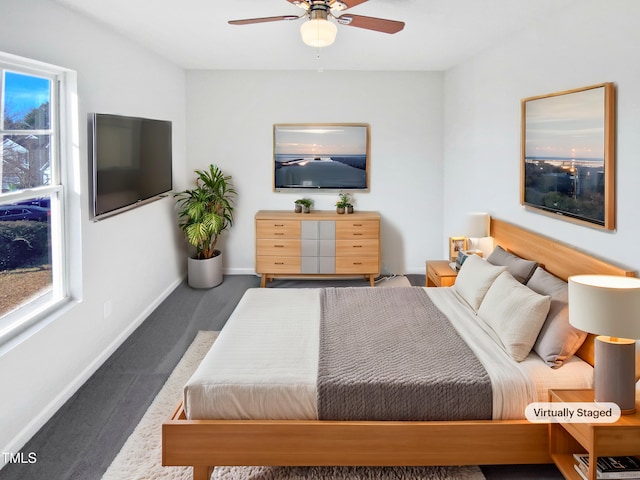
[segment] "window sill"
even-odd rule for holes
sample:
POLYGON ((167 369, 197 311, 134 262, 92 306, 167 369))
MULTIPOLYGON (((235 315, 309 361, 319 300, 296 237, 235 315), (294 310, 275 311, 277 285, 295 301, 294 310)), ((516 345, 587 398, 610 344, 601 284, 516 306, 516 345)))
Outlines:
POLYGON ((0 327, 0 357, 19 345, 62 316, 67 313, 77 305, 80 301, 70 298, 66 298, 51 302, 47 302, 45 305, 35 306, 27 314, 21 309, 9 314, 2 319, 2 323, 0 327))

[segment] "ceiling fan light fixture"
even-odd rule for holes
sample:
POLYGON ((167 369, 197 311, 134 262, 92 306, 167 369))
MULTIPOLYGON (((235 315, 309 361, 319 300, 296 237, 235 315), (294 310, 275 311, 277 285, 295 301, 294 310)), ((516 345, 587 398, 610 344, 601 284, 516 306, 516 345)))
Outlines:
POLYGON ((337 26, 326 19, 317 18, 308 20, 301 25, 300 32, 304 43, 309 46, 319 48, 328 46, 334 43, 337 32, 337 26))

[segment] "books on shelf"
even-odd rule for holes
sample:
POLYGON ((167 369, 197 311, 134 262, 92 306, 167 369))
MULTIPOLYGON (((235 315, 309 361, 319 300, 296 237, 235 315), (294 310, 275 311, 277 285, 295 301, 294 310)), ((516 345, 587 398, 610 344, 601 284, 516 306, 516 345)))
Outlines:
MULTIPOLYGON (((617 456, 613 457, 598 457, 596 466, 597 470, 597 479, 607 479, 611 480, 616 479, 640 479, 640 458, 632 456, 617 456)), ((575 454, 573 455, 577 462, 574 467, 582 477, 586 479, 589 463, 589 456, 585 454, 575 454)))

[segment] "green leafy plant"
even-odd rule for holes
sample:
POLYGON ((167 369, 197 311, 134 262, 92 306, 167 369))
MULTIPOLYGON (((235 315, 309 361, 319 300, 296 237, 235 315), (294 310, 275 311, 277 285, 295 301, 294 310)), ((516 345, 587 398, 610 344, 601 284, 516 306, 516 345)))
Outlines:
POLYGON ((215 249, 219 235, 233 224, 233 202, 237 194, 234 187, 231 176, 226 176, 218 166, 211 164, 208 170, 195 170, 196 176, 196 187, 176 194, 177 199, 176 204, 179 209, 179 226, 183 231, 188 242, 196 248, 195 259, 209 259, 221 253, 215 249))
POLYGON ((341 208, 346 208, 350 206, 352 206, 351 201, 350 194, 348 193, 340 193, 339 195, 339 199, 336 203, 336 207, 341 208))
POLYGON ((295 201, 295 203, 304 206, 302 207, 310 208, 313 204, 314 203, 312 199, 307 198, 303 198, 295 201))

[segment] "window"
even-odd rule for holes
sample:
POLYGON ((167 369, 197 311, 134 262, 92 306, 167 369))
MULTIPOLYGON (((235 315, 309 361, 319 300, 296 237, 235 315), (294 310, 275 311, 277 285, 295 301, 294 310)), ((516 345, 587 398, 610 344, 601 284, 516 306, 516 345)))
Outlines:
POLYGON ((68 226, 65 222, 67 187, 64 176, 71 168, 71 160, 68 156, 71 132, 63 101, 69 90, 65 83, 67 70, 0 53, 0 331, 0 344, 22 332, 45 316, 69 296, 67 268, 65 264, 68 226))

